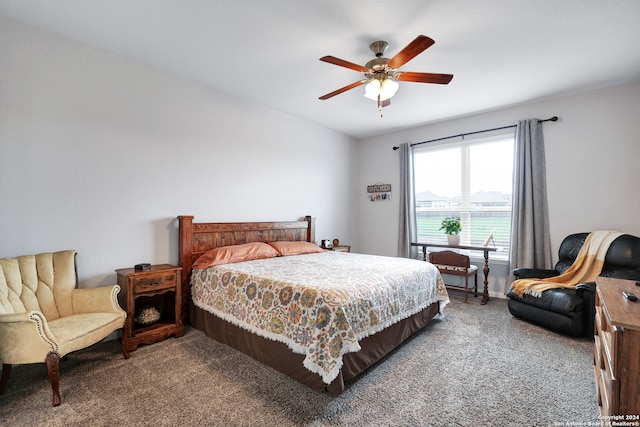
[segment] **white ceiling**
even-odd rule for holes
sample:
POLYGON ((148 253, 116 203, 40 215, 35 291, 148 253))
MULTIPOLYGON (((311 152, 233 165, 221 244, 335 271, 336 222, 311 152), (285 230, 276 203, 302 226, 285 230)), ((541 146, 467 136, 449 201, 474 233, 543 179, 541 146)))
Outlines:
POLYGON ((503 107, 640 79, 640 1, 636 0, 325 0, 321 1, 277 0, 0 0, 0 14, 124 56, 359 138, 503 107), (420 34, 434 38, 435 44, 401 68, 405 71, 448 73, 455 75, 450 85, 401 82, 400 89, 380 119, 375 102, 365 98, 362 86, 322 102, 318 97, 362 78, 356 71, 318 61, 325 54, 363 65, 373 57, 368 44, 381 39, 390 43, 385 56, 391 57, 420 34))

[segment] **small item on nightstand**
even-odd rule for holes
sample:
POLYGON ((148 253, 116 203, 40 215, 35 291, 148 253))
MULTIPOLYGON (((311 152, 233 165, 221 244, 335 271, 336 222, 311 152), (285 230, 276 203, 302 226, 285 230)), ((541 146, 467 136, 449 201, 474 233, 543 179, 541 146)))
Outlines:
POLYGON ((624 297, 631 301, 637 301, 638 299, 636 295, 634 293, 630 292, 623 292, 624 297))
POLYGON ((160 320, 161 314, 158 308, 154 306, 147 306, 137 309, 135 315, 135 322, 140 325, 149 325, 155 323, 160 320))
POLYGON ((321 247, 327 249, 329 249, 333 247, 331 240, 326 239, 321 241, 321 247))
POLYGON ((146 272, 151 271, 151 264, 149 263, 143 263, 135 265, 134 270, 139 271, 144 271, 146 272))

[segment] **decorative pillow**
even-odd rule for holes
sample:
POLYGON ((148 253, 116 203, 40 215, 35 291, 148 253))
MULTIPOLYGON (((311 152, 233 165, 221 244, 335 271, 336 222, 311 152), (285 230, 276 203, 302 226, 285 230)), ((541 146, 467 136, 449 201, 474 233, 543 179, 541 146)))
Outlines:
POLYGON ((314 243, 303 241, 279 241, 277 242, 271 242, 269 243, 280 255, 284 256, 305 254, 314 253, 320 253, 326 251, 314 243))
POLYGON ((277 251, 266 243, 258 242, 253 242, 244 244, 219 247, 208 251, 201 255, 193 264, 193 268, 207 268, 212 266, 240 262, 252 260, 269 258, 279 256, 277 251))

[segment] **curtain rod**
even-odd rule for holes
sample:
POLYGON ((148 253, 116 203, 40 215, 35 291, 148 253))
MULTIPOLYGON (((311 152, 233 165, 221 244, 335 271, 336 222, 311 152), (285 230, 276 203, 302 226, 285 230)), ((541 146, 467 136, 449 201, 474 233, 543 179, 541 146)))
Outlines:
MULTIPOLYGON (((510 125, 506 126, 477 131, 459 134, 420 142, 416 143, 410 144, 410 146, 414 146, 423 144, 433 142, 460 137, 464 138, 464 136, 494 131, 499 130, 507 129, 516 127, 518 125, 510 125)), ((538 120, 539 123, 550 121, 554 122, 558 120, 558 116, 554 116, 547 119, 542 120, 538 120)), ((393 149, 394 151, 400 148, 398 146, 394 146, 393 149)))

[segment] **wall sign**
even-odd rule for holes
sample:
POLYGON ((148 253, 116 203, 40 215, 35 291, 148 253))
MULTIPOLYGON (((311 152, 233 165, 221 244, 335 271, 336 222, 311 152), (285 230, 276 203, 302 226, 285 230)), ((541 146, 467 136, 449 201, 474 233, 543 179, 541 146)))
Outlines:
POLYGON ((373 185, 368 185, 367 188, 368 197, 371 202, 382 201, 386 201, 384 200, 391 201, 391 184, 377 183, 373 185))

